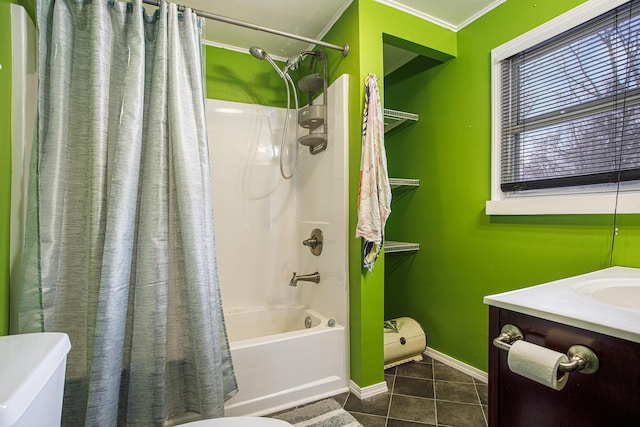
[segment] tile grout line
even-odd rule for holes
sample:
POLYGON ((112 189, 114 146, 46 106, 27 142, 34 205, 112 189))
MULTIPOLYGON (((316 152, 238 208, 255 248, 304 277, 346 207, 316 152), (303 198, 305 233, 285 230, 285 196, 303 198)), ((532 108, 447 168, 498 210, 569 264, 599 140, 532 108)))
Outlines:
POLYGON ((394 370, 394 373, 391 386, 389 404, 388 403, 387 413, 385 419, 385 427, 387 427, 389 419, 390 410, 393 398, 393 392, 395 387, 395 383, 397 375, 397 365, 394 370))
POLYGON ((435 364, 433 358, 431 363, 432 369, 433 386, 434 414, 434 419, 436 427, 438 424, 437 402, 436 387, 436 381, 435 364))
MULTIPOLYGON (((481 404, 456 400, 442 399, 437 399, 440 403, 441 402, 453 403, 456 404, 468 406, 482 406, 481 404)), ((399 393, 396 395, 401 396, 408 397, 423 400, 430 400, 434 401, 437 400, 434 398, 426 397, 413 395, 409 394, 403 394, 399 393)))
POLYGON ((485 422, 485 425, 488 426, 488 421, 487 416, 485 412, 484 407, 481 400, 477 386, 477 383, 474 379, 474 386, 476 393, 476 395, 478 399, 485 422))

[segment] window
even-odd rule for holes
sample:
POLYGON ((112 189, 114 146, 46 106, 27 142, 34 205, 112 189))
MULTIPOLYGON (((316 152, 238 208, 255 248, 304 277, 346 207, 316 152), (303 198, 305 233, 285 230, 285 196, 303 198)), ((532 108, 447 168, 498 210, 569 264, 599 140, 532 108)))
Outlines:
POLYGON ((589 2, 493 51, 493 142, 492 201, 487 203, 487 213, 598 213, 613 212, 618 201, 618 191, 622 188, 625 197, 636 199, 623 205, 627 209, 640 208, 640 150, 640 0, 621 2, 608 0, 589 2))

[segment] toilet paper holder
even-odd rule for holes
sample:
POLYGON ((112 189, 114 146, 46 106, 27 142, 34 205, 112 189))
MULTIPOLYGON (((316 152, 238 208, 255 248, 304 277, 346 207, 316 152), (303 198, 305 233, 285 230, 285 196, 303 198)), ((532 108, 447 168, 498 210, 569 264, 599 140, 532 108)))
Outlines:
MULTIPOLYGON (((586 374, 591 374, 596 372, 599 367, 599 359, 592 349, 583 345, 572 345, 567 352, 567 356, 570 362, 563 362, 559 364, 558 370, 561 372, 572 372, 577 371, 586 374)), ((498 348, 508 352, 511 348, 511 344, 518 340, 524 340, 524 336, 518 327, 510 324, 505 324, 501 330, 501 334, 493 340, 493 345, 498 348)))

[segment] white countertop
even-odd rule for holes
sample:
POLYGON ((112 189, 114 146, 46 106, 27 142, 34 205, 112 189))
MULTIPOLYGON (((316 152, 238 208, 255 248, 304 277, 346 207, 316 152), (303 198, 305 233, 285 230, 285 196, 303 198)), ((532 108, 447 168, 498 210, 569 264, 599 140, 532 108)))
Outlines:
POLYGON ((601 302, 575 288, 595 280, 606 280, 637 279, 640 284, 640 268, 612 267, 606 269, 530 287, 485 297, 484 303, 493 306, 541 318, 640 343, 640 310, 621 307, 601 302))

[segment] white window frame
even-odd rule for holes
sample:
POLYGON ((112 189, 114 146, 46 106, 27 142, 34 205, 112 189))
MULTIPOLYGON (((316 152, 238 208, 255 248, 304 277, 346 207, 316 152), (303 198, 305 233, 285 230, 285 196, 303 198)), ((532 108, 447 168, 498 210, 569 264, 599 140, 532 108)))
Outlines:
POLYGON ((605 187, 563 189, 525 193, 505 193, 500 189, 501 141, 501 61, 545 41, 628 2, 630 0, 589 0, 581 5, 492 50, 491 54, 492 66, 492 138, 491 171, 491 200, 486 202, 486 215, 519 215, 640 213, 640 188, 636 185, 621 185, 618 192, 618 186, 614 185, 605 187))

